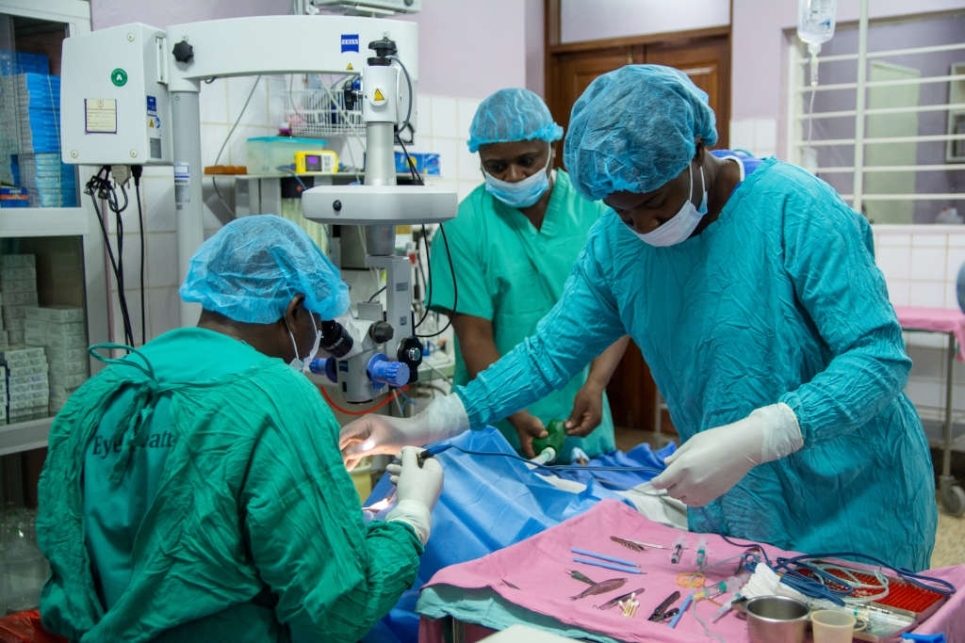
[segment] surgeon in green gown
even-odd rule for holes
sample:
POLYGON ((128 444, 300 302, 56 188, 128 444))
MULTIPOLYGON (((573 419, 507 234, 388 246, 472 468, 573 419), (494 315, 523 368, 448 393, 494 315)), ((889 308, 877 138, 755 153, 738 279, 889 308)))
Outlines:
POLYGON ((343 313, 348 304, 347 290, 334 267, 297 225, 269 214, 234 220, 203 244, 193 259, 180 295, 204 308, 198 326, 170 331, 120 359, 101 357, 111 364, 76 392, 54 421, 39 489, 38 541, 52 568, 39 605, 44 627, 73 641, 356 641, 389 610, 413 581, 430 527, 429 514, 442 486, 442 470, 434 460, 418 466, 415 448, 403 450, 396 507, 385 520, 365 523, 354 486, 336 445, 339 425, 318 391, 301 370, 318 349, 321 323, 343 313))
MULTIPOLYGON (((457 345, 454 384, 464 385, 536 331, 538 321, 559 301, 566 280, 586 240, 588 231, 608 209, 603 203, 586 200, 576 192, 566 171, 552 169, 554 154, 552 143, 562 138, 563 131, 538 95, 526 89, 512 88, 497 91, 480 103, 470 127, 469 150, 478 153, 485 182, 460 202, 457 217, 443 225, 433 239, 427 303, 430 309, 448 314, 455 310, 452 320, 457 345)), ((575 446, 591 458, 615 450, 614 429, 605 389, 629 342, 623 337, 558 389, 495 424, 513 447, 533 458, 532 438, 547 436, 545 428, 553 418, 566 421, 566 439, 557 461, 568 462, 575 446)))

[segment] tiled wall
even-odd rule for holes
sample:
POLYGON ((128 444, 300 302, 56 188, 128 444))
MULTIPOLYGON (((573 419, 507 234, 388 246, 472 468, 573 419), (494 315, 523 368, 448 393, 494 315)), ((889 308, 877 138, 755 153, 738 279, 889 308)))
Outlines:
POLYGON ((469 128, 473 117, 479 105, 480 100, 442 96, 432 96, 420 95, 418 101, 418 115, 415 151, 434 152, 440 154, 442 176, 436 182, 456 190, 460 201, 472 191, 483 179, 477 154, 469 152, 467 144, 469 128))
POLYGON ((730 121, 729 133, 729 149, 743 149, 759 157, 775 156, 777 147, 777 123, 776 119, 760 118, 753 118, 730 121))
MULTIPOLYGON (((894 305, 948 308, 958 309, 955 284, 959 268, 965 261, 965 226, 919 225, 915 226, 877 225, 874 229, 877 262, 887 280, 890 297, 894 305)), ((947 337, 941 333, 905 333, 907 350, 914 363, 907 390, 924 418, 938 418, 945 404, 945 385, 947 337)), ((957 361, 954 366, 954 383, 953 400, 957 422, 965 411, 965 363, 957 361)))
MULTIPOLYGON (((202 163, 213 165, 220 149, 250 94, 251 99, 218 162, 223 165, 245 165, 245 140, 250 137, 272 135, 285 119, 288 82, 284 77, 265 77, 255 86, 255 77, 216 79, 202 86, 200 102, 202 163)), ((145 168, 142 179, 141 193, 145 222, 145 302, 148 340, 180 325, 179 310, 176 222, 172 168, 145 168)), ((477 156, 469 153, 465 143, 470 122, 479 100, 441 96, 418 95, 417 137, 409 151, 440 153, 442 176, 429 181, 457 190, 460 200, 482 181, 477 156)), ((140 342, 142 324, 139 285, 140 244, 138 214, 131 186, 131 205, 123 215, 125 289, 136 340, 140 342)), ((111 279, 112 336, 117 342, 123 339, 116 285, 111 279)), ((210 208, 205 207, 205 235, 211 235, 221 224, 210 208)), ((228 204, 233 207, 232 183, 230 179, 218 179, 218 187, 228 204)), ((209 206, 218 200, 208 176, 203 183, 204 198, 209 206)), ((113 238, 116 227, 112 220, 109 227, 113 238)))

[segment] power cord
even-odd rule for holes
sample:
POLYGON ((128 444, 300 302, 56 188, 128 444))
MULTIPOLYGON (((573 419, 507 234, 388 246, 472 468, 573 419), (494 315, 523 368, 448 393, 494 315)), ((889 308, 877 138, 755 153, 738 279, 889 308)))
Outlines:
MULTIPOLYGON (((440 224, 439 229, 441 233, 446 252, 447 260, 449 266, 451 279, 453 284, 453 300, 452 311, 448 318, 446 325, 440 330, 431 334, 416 334, 417 337, 428 338, 435 337, 445 332, 451 326, 453 317, 456 315, 458 300, 458 285, 452 260, 451 253, 444 224, 440 224)), ((431 306, 432 290, 431 286, 432 280, 431 262, 429 249, 427 246, 426 258, 429 277, 429 281, 427 285, 429 299, 422 316, 413 328, 418 328, 424 321, 430 311, 431 306)), ((426 232, 423 224, 423 235, 425 239, 426 232)))
POLYGON ((103 237, 104 242, 118 289, 118 299, 124 331, 125 343, 129 345, 134 345, 133 330, 124 288, 122 257, 123 246, 120 240, 123 230, 121 213, 127 206, 127 199, 126 190, 121 186, 124 203, 123 207, 119 204, 116 191, 110 180, 110 166, 105 165, 94 175, 86 183, 84 192, 90 196, 103 237), (115 213, 118 227, 118 256, 115 258, 110 239, 101 209, 98 204, 98 199, 107 203, 110 210, 115 213))

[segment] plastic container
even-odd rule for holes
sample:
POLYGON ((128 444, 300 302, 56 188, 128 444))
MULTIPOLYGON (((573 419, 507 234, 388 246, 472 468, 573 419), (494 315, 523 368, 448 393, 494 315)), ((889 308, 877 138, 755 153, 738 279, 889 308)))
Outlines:
POLYGON ((816 46, 815 55, 820 49, 820 45, 830 40, 834 36, 836 13, 836 0, 799 0, 798 37, 811 48, 816 46))
POLYGON ((246 165, 248 174, 281 176, 290 175, 294 172, 296 152, 302 152, 323 151, 327 141, 319 139, 270 136, 249 138, 246 142, 246 165), (278 168, 289 168, 288 170, 278 168))
POLYGON ((564 422, 558 419, 553 419, 546 427, 549 434, 546 438, 535 438, 532 443, 535 454, 539 455, 545 448, 550 447, 554 449, 556 454, 562 453, 563 444, 566 436, 564 422))
POLYGON ((855 617, 845 612, 836 610, 819 610, 811 613, 812 636, 815 643, 850 643, 853 639, 854 627, 856 623, 855 617))

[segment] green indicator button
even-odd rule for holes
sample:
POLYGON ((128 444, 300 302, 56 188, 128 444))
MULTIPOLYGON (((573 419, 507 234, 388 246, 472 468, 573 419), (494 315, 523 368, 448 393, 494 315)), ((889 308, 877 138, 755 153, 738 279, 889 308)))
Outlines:
POLYGON ((126 84, 128 79, 128 75, 126 71, 120 68, 115 68, 111 73, 111 80, 114 85, 118 87, 122 87, 126 84))

